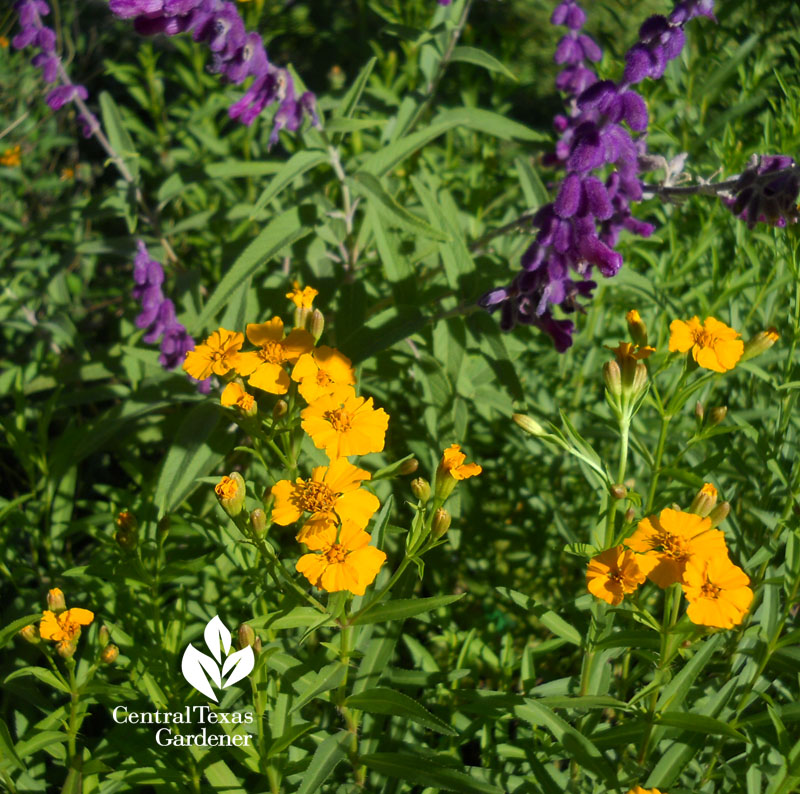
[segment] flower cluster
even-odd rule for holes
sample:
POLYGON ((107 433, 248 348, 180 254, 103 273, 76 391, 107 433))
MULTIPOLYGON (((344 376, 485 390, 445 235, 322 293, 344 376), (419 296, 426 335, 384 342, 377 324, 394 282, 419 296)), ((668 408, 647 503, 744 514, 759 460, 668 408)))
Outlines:
POLYGON ((40 639, 56 642, 56 652, 64 658, 69 658, 74 655, 81 632, 81 627, 91 624, 94 619, 94 615, 91 611, 81 608, 66 608, 64 593, 58 588, 54 588, 48 591, 47 600, 48 609, 43 612, 38 628, 33 625, 27 626, 19 632, 27 641, 35 643, 40 639))
POLYGON ((88 93, 84 86, 71 83, 64 70, 60 58, 56 52, 56 33, 42 23, 42 17, 50 14, 50 9, 45 0, 17 0, 14 7, 18 13, 21 30, 12 40, 13 45, 17 50, 32 46, 39 50, 32 60, 33 65, 41 69, 42 75, 46 83, 60 82, 64 83, 54 88, 47 94, 46 101, 53 111, 57 110, 67 103, 79 98, 83 100, 87 99, 88 93))
POLYGON ((304 114, 308 114, 314 124, 318 124, 314 95, 308 91, 297 97, 293 79, 288 70, 276 66, 269 61, 260 33, 247 31, 234 3, 224 0, 110 0, 111 11, 120 18, 133 19, 135 29, 142 35, 166 34, 170 36, 190 31, 195 41, 206 43, 213 54, 209 69, 238 86, 251 76, 253 81, 243 96, 229 108, 229 115, 249 126, 267 106, 277 105, 269 145, 276 143, 280 129, 295 131, 301 126, 304 114))
POLYGON ((612 605, 618 605, 626 595, 632 593, 648 579, 663 589, 679 583, 689 602, 687 615, 694 624, 728 629, 741 623, 750 606, 753 597, 749 577, 731 561, 723 532, 715 527, 729 511, 725 502, 716 508, 717 492, 713 485, 707 482, 696 497, 689 513, 669 508, 641 520, 633 534, 616 547, 603 551, 590 561, 587 571, 587 587, 592 594, 612 605))
POLYGON ((21 165, 21 145, 16 145, 16 146, 5 149, 2 155, 0 155, 0 165, 7 167, 17 167, 21 165))
POLYGON ((580 309, 579 298, 590 298, 596 284, 590 277, 594 267, 605 277, 615 276, 622 264, 622 257, 615 249, 622 229, 645 237, 653 233, 652 225, 632 217, 631 204, 642 200, 643 193, 639 177, 639 158, 646 153, 645 136, 649 120, 645 101, 630 86, 648 78, 661 78, 668 62, 678 56, 685 42, 683 25, 695 16, 712 16, 713 0, 687 0, 677 3, 669 17, 653 16, 646 20, 639 31, 639 40, 626 55, 626 67, 621 81, 600 80, 587 63, 601 60, 602 51, 593 39, 581 31, 587 16, 576 0, 563 0, 552 13, 552 24, 567 26, 567 34, 559 41, 554 60, 565 67, 557 79, 557 87, 565 93, 569 108, 568 115, 558 115, 553 122, 560 137, 549 163, 566 169, 555 201, 542 206, 532 219, 537 236, 521 258, 522 271, 509 286, 487 292, 478 303, 491 311, 501 307, 501 326, 508 330, 517 323, 533 325, 548 333, 561 353, 572 344, 573 321, 553 317, 553 306, 568 314, 580 309), (603 180, 595 172, 611 170, 603 180))
MULTIPOLYGON (((351 361, 338 350, 324 345, 316 346, 316 337, 304 327, 295 327, 286 335, 283 321, 277 316, 264 323, 246 325, 245 334, 221 328, 185 356, 184 369, 195 379, 215 374, 229 380, 222 394, 221 403, 251 417, 259 411, 254 396, 245 389, 245 385, 277 396, 296 391, 308 405, 300 412, 301 426, 317 448, 325 450, 330 465, 312 468, 311 479, 281 480, 272 487, 272 522, 285 526, 304 519, 296 538, 310 550, 297 562, 297 569, 315 586, 329 592, 344 590, 362 596, 386 559, 385 553, 370 544, 371 536, 364 530, 380 505, 378 498, 361 486, 372 474, 348 461, 348 457, 383 451, 389 418, 384 410, 373 406, 373 399, 359 396, 354 388, 356 380, 351 361), (242 351, 245 337, 257 349, 242 351)), ((297 283, 287 296, 296 306, 296 317, 302 317, 313 327, 312 303, 317 291, 309 287, 301 289, 297 283)), ((240 509, 241 505, 233 503, 244 488, 232 474, 218 485, 217 497, 240 509)), ((282 412, 275 410, 273 416, 281 417, 282 412)))
POLYGON ((165 369, 174 369, 184 360, 186 353, 194 348, 194 343, 183 325, 177 321, 173 302, 164 296, 161 287, 164 280, 164 273, 161 264, 150 257, 144 242, 140 240, 138 244, 138 252, 134 261, 134 287, 131 295, 142 303, 142 310, 135 320, 136 327, 148 330, 143 338, 146 343, 151 344, 160 341, 161 354, 159 360, 165 369))
POLYGON ((757 222, 765 222, 780 227, 785 227, 787 222, 797 222, 800 218, 797 206, 797 200, 800 189, 800 177, 793 169, 795 162, 791 157, 784 155, 756 156, 740 176, 732 190, 733 197, 724 202, 738 218, 746 222, 749 228, 753 228, 757 222), (774 177, 767 176, 774 173, 774 177))

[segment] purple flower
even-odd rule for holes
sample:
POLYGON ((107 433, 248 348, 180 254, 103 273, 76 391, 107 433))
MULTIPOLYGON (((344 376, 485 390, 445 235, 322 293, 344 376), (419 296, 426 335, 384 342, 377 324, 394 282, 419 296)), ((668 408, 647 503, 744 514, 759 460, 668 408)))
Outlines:
POLYGON ((763 222, 783 228, 788 222, 796 223, 800 218, 797 206, 798 194, 800 192, 800 177, 794 169, 795 163, 791 157, 784 155, 766 155, 754 157, 748 167, 742 173, 732 191, 733 196, 724 202, 735 215, 747 223, 749 228, 753 228, 757 222, 763 222), (771 173, 775 173, 774 178, 768 178, 771 173))
POLYGON ((229 116, 249 126, 267 106, 277 105, 270 140, 270 146, 277 142, 280 130, 297 131, 305 116, 309 116, 313 125, 319 125, 312 94, 307 93, 298 98, 289 72, 270 63, 260 35, 254 32, 248 33, 234 3, 229 0, 111 0, 110 7, 113 13, 124 19, 133 19, 136 31, 147 36, 159 34, 174 35, 190 31, 195 41, 207 43, 212 55, 209 70, 238 85, 249 77, 253 77, 253 82, 242 97, 229 108, 229 116))
MULTIPOLYGON (((135 320, 136 327, 147 330, 142 339, 149 344, 157 343, 160 337, 160 353, 159 361, 165 369, 173 369, 182 364, 188 351, 194 349, 194 342, 182 324, 177 320, 173 302, 164 296, 161 287, 164 280, 163 268, 159 262, 151 258, 143 241, 139 240, 137 244, 137 253, 134 259, 133 275, 134 285, 131 295, 141 303, 142 310, 135 320)), ((199 383, 200 390, 207 394, 210 385, 208 379, 199 383)))
MULTIPOLYGON (((568 113, 557 115, 553 124, 559 136, 554 152, 545 157, 545 163, 566 169, 554 202, 544 205, 533 218, 536 238, 521 257, 521 271, 508 288, 492 289, 477 302, 489 311, 501 310, 500 328, 509 329, 517 323, 533 325, 549 334, 559 352, 571 346, 574 323, 554 317, 555 306, 567 314, 581 310, 580 300, 589 299, 596 284, 590 277, 593 267, 605 277, 613 277, 622 265, 622 256, 614 249, 623 230, 645 237, 652 233, 653 226, 632 216, 631 205, 642 200, 643 193, 639 175, 639 157, 646 154, 647 107, 642 97, 629 87, 645 79, 661 77, 669 61, 677 57, 685 43, 683 24, 698 15, 713 17, 713 0, 685 0, 676 4, 670 17, 652 16, 641 25, 638 42, 628 51, 622 81, 600 80, 586 62, 601 60, 602 51, 581 29, 587 17, 577 0, 564 0, 555 7, 551 23, 568 27, 557 46, 553 61, 566 65, 556 80, 557 88, 565 93, 568 113), (604 181, 594 174, 595 170, 614 166, 604 181)), ((757 204, 760 214, 775 217, 790 204, 789 196, 797 194, 798 182, 779 174, 765 186, 771 195, 757 204)), ((735 208, 754 218, 754 188, 743 184, 735 208)))

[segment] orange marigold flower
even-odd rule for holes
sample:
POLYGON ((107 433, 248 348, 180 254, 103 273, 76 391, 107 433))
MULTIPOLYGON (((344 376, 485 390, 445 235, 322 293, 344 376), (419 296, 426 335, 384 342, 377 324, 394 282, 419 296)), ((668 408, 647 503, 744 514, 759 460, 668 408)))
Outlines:
POLYGON ((298 281, 293 281, 293 288, 290 292, 286 293, 286 297, 294 303, 297 308, 304 308, 308 309, 312 308, 313 300, 319 294, 317 290, 311 287, 300 288, 298 281))
POLYGON ((439 468, 447 473, 456 480, 461 480, 476 476, 482 472, 482 468, 479 464, 473 463, 465 464, 466 455, 461 452, 460 445, 456 444, 452 444, 448 449, 444 450, 442 459, 439 468))
POLYGON ((350 359, 334 348, 323 345, 299 357, 290 377, 299 384, 298 389, 301 395, 308 403, 312 403, 322 395, 331 393, 339 387, 346 386, 351 386, 355 384, 355 376, 350 359))
POLYGON ((61 181, 72 181, 75 176, 75 172, 74 168, 70 167, 64 167, 61 172, 59 179, 61 181))
POLYGON ((638 785, 628 791, 627 794, 663 794, 657 789, 645 789, 638 785))
POLYGON ((353 465, 345 457, 331 461, 330 466, 314 467, 310 480, 297 479, 294 483, 288 480, 281 480, 273 486, 272 493, 275 498, 271 519, 279 525, 287 525, 296 521, 305 513, 313 514, 297 535, 298 541, 303 541, 337 523, 337 517, 342 521, 351 520, 362 530, 380 506, 378 498, 373 494, 361 488, 361 481, 371 479, 370 473, 353 465))
POLYGON ((1 48, 5 49, 9 47, 9 41, 7 37, 0 35, 0 48, 1 48))
POLYGON ((2 155, 0 155, 0 165, 8 167, 18 167, 21 163, 21 145, 17 145, 6 149, 2 155))
POLYGON ((602 552, 591 559, 587 569, 587 587, 590 593, 612 605, 618 605, 623 600, 624 595, 635 591, 647 579, 647 571, 653 566, 654 562, 627 549, 620 545, 602 552))
POLYGON ((266 323, 258 324, 247 324, 246 331, 247 339, 260 350, 242 353, 236 369, 241 376, 249 376, 249 385, 274 394, 285 394, 290 384, 289 374, 283 368, 286 363, 295 364, 300 356, 310 351, 314 345, 314 339, 306 330, 295 328, 284 339, 284 324, 280 318, 276 317, 266 323))
POLYGON ((364 595, 367 586, 373 582, 386 559, 386 553, 369 544, 372 537, 351 520, 345 520, 340 528, 332 526, 308 538, 304 541, 312 551, 317 552, 303 555, 296 564, 296 570, 304 575, 312 585, 327 592, 348 591, 356 595, 364 595))
POLYGON ((46 609, 39 624, 39 633, 42 639, 55 641, 61 643, 70 644, 80 636, 81 626, 90 625, 94 618, 94 613, 88 610, 80 608, 72 608, 58 614, 46 609))
POLYGON ((699 366, 717 372, 724 372, 733 368, 742 356, 744 345, 738 332, 712 317, 707 317, 701 326, 698 316, 694 316, 689 321, 673 320, 670 326, 669 351, 674 352, 686 352, 690 350, 694 359, 699 366))
POLYGON ((666 508, 657 516, 650 516, 640 521, 634 534, 624 541, 625 545, 651 559, 654 563, 647 572, 648 578, 662 588, 681 581, 686 564, 691 557, 696 556, 707 559, 716 556, 728 557, 723 531, 711 528, 711 520, 695 514, 666 508))
POLYGON ((239 351, 244 341, 243 334, 220 328, 209 336, 204 343, 187 352, 182 368, 192 377, 198 380, 204 380, 212 374, 220 376, 227 374, 231 369, 236 369, 241 355, 239 351))
POLYGON ((608 346, 604 346, 613 352, 620 366, 622 366, 627 362, 632 361, 636 361, 647 358, 655 351, 655 347, 649 346, 639 347, 641 346, 627 342, 620 342, 616 348, 608 346))
POLYGON ((385 443, 385 434, 388 426, 389 416, 382 408, 374 409, 372 397, 367 399, 357 396, 352 387, 347 387, 334 394, 323 395, 301 412, 302 427, 311 438, 317 448, 324 449, 331 459, 382 451, 385 443))
POLYGON ((255 399, 252 395, 245 391, 239 383, 233 381, 226 385, 221 395, 221 404, 227 407, 236 406, 247 414, 253 413, 255 406, 255 399))
POLYGON ((748 586, 751 580, 742 569, 732 563, 727 556, 721 555, 709 558, 692 557, 686 565, 683 576, 682 589, 690 603, 686 613, 692 622, 699 625, 722 628, 731 628, 740 623, 747 612, 753 599, 753 592, 748 586))

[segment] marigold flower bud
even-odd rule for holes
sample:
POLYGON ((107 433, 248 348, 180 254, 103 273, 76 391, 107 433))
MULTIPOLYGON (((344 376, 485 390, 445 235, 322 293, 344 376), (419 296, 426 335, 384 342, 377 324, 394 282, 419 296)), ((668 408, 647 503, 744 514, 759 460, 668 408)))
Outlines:
POLYGON ((622 484, 615 484, 610 487, 610 493, 615 499, 620 500, 626 497, 628 492, 626 487, 622 484))
POLYGON ((618 364, 615 360, 606 362, 603 367, 603 377, 606 388, 610 395, 615 398, 620 398, 622 391, 622 382, 621 371, 618 364))
POLYGON ((752 338, 745 343, 743 353, 739 363, 753 358, 765 352, 777 342, 779 338, 779 334, 775 328, 771 326, 768 330, 759 332, 752 338))
POLYGON ((77 645, 76 642, 70 642, 63 640, 57 643, 56 649, 59 656, 64 659, 70 659, 75 653, 77 649, 77 645))
POLYGON ((414 473, 418 470, 419 466, 419 462, 416 458, 411 458, 403 463, 399 468, 397 473, 401 476, 408 475, 414 473))
POLYGON ((447 532, 450 527, 452 519, 451 514, 443 508, 438 508, 434 514, 432 524, 432 534, 435 539, 439 539, 447 532))
POLYGON ((111 664, 115 662, 119 655, 119 647, 113 644, 109 644, 105 646, 100 655, 100 661, 104 664, 111 664))
POLYGON ((695 496, 689 508, 688 512, 696 514, 704 518, 709 514, 717 503, 718 493, 714 485, 710 483, 705 483, 695 496))
POLYGON ((626 523, 632 523, 635 518, 635 511, 633 507, 629 507, 624 514, 624 519, 626 523))
POLYGON ((135 549, 138 544, 138 532, 134 531, 128 531, 120 528, 114 535, 116 541, 121 548, 127 551, 131 551, 135 549))
POLYGON ((699 422, 702 422, 704 417, 704 408, 703 404, 699 401, 697 401, 695 407, 695 415, 699 422))
POLYGON ((513 421, 526 432, 534 436, 543 436, 547 434, 546 430, 533 418, 524 414, 516 413, 511 416, 513 421))
POLYGON ((315 339, 315 342, 319 340, 323 333, 325 325, 325 319, 323 314, 320 310, 315 308, 311 313, 307 325, 307 329, 315 339))
POLYGON ((238 515, 242 510, 244 505, 246 490, 245 482, 241 474, 237 472, 233 472, 229 475, 223 477, 215 487, 215 493, 221 506, 229 516, 234 517, 238 515))
POLYGON ((98 644, 104 647, 109 644, 110 640, 110 632, 107 626, 104 625, 100 627, 98 634, 98 644))
POLYGON ((296 306, 294 314, 294 327, 296 328, 307 329, 312 312, 311 308, 304 306, 296 306))
POLYGON ((641 318, 638 311, 634 309, 627 312, 626 319, 630 335, 634 343, 642 347, 647 346, 647 329, 645 324, 641 318))
POLYGON ((265 511, 259 508, 257 508, 250 513, 250 522, 252 530, 257 537, 262 537, 265 535, 267 526, 267 517, 265 511))
POLYGON ((411 481, 411 488, 412 492, 417 499, 425 504, 431 498, 431 487, 427 480, 423 478, 417 478, 411 481))
POLYGON ((122 529, 129 532, 136 531, 138 523, 134 515, 129 510, 123 510, 118 513, 115 519, 115 522, 118 528, 122 529))
POLYGON ((53 588, 49 590, 46 598, 48 609, 57 614, 66 611, 66 606, 64 593, 58 588, 53 588))
POLYGON ((272 415, 274 420, 278 420, 285 416, 288 412, 288 404, 285 400, 279 399, 273 408, 272 415))
POLYGON ((731 506, 729 502, 726 501, 719 504, 711 510, 707 517, 711 520, 711 528, 715 528, 727 517, 730 512, 731 506))
POLYGON ((253 645, 255 641, 255 633, 252 627, 246 623, 242 623, 238 629, 238 647, 240 650, 253 645))
POLYGON ((646 366, 641 362, 637 362, 635 366, 631 386, 631 391, 634 399, 640 395, 646 386, 648 374, 646 366))
POLYGON ((712 427, 721 423, 726 417, 728 410, 727 406, 720 406, 710 409, 708 423, 712 427))
POLYGON ((260 637, 256 636, 253 645, 253 651, 256 656, 261 652, 262 648, 262 642, 260 637))
POLYGON ((40 640, 39 632, 36 626, 32 624, 25 627, 19 631, 19 635, 27 642, 33 644, 38 644, 40 640))

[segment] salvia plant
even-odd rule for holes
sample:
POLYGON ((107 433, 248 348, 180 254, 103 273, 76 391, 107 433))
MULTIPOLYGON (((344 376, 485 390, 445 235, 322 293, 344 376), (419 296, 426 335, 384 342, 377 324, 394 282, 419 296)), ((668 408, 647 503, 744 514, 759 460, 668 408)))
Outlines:
POLYGON ((3 436, 0 787, 10 792, 169 792, 574 794, 792 794, 800 789, 800 468, 797 411, 800 310, 798 194, 800 8, 791 0, 655 0, 646 3, 533 0, 98 0, 88 3, 18 0, 0 14, 3 319, 3 436))

